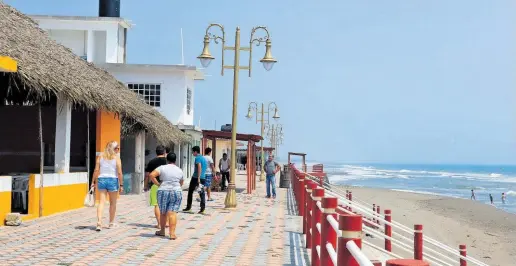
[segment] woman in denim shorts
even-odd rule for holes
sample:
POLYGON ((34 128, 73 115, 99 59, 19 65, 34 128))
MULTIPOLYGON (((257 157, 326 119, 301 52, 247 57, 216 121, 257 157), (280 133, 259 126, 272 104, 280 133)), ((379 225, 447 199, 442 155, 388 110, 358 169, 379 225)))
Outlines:
POLYGON ((101 155, 97 157, 95 169, 93 174, 93 178, 91 187, 97 186, 97 189, 100 194, 100 201, 97 210, 97 222, 96 231, 101 231, 102 227, 102 216, 105 202, 108 194, 110 203, 109 214, 109 228, 115 227, 115 222, 114 224, 116 209, 116 205, 119 191, 123 192, 122 181, 123 179, 121 161, 118 155, 120 148, 116 141, 110 141, 106 146, 105 150, 101 155))
POLYGON ((169 227, 169 236, 171 240, 175 240, 177 238, 175 232, 177 221, 177 213, 180 209, 182 198, 183 173, 181 169, 175 165, 176 161, 176 153, 169 153, 167 156, 167 165, 160 166, 150 173, 149 177, 154 184, 159 187, 157 193, 157 199, 160 212, 160 230, 155 233, 158 236, 165 236, 165 229, 168 219, 169 227), (156 180, 159 175, 161 183, 156 180))

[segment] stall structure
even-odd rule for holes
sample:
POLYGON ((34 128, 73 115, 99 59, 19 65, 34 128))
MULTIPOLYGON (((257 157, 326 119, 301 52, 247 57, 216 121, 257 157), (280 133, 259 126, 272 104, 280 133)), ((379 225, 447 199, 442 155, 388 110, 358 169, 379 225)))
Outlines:
MULTIPOLYGON (((258 135, 248 134, 243 134, 237 133, 237 141, 242 141, 248 143, 247 148, 247 165, 246 169, 247 179, 247 193, 250 194, 255 190, 256 186, 256 143, 262 140, 262 137, 258 135)), ((207 147, 212 147, 212 157, 217 167, 218 158, 216 158, 217 150, 217 140, 226 140, 231 139, 231 132, 222 131, 206 130, 201 131, 203 135, 202 144, 202 152, 207 147), (211 145, 208 145, 208 141, 211 141, 211 145)), ((230 162, 236 166, 237 162, 230 162)))

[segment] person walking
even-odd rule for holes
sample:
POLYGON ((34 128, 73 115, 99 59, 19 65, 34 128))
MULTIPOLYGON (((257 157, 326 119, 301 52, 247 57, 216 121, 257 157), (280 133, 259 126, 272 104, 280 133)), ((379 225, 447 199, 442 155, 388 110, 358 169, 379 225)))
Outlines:
POLYGON ((266 174, 266 188, 267 198, 271 198, 271 189, 272 191, 272 198, 276 198, 276 176, 275 176, 278 171, 280 171, 280 167, 278 163, 273 160, 274 159, 272 154, 270 154, 267 161, 264 164, 264 171, 266 174))
MULTIPOLYGON (((160 229, 160 212, 157 197, 158 186, 155 185, 149 178, 149 174, 159 167, 167 164, 166 155, 166 148, 162 145, 158 145, 155 150, 156 154, 156 157, 150 161, 147 165, 145 169, 145 173, 144 190, 148 191, 150 187, 149 199, 150 197, 150 206, 154 206, 154 212, 157 224, 156 228, 160 229)), ((161 182, 160 177, 156 176, 158 183, 161 182)))
POLYGON ((504 192, 502 192, 502 198, 501 196, 502 204, 505 204, 506 200, 506 196, 504 192))
POLYGON ((222 178, 221 186, 221 190, 223 191, 227 188, 226 185, 226 179, 228 184, 229 184, 230 180, 229 181, 230 171, 230 160, 225 152, 224 154, 223 152, 223 157, 220 159, 219 164, 219 168, 222 178))
POLYGON ((176 162, 177 158, 175 153, 168 153, 166 159, 168 164, 164 165, 158 167, 149 174, 149 178, 153 184, 158 187, 157 193, 157 197, 160 214, 160 230, 156 231, 155 235, 160 236, 165 236, 165 230, 168 221, 169 227, 169 238, 174 241, 177 237, 175 231, 177 224, 177 213, 180 209, 182 198, 182 186, 184 181, 183 172, 180 168, 176 166, 176 162), (157 180, 159 176, 160 181, 157 180))
POLYGON ((212 180, 215 174, 216 173, 213 159, 211 155, 212 150, 210 147, 206 147, 208 148, 205 148, 205 152, 204 159, 206 160, 207 166, 206 172, 205 175, 205 185, 208 199, 206 200, 209 201, 214 201, 211 197, 211 186, 212 180))
POLYGON ((473 188, 471 191, 471 200, 476 200, 475 194, 473 188))
POLYGON ((205 173, 207 168, 207 164, 205 158, 201 155, 199 146, 194 146, 192 149, 193 156, 195 157, 194 162, 194 170, 192 178, 189 185, 187 200, 187 205, 185 209, 182 210, 185 212, 190 212, 192 204, 193 197, 193 193, 197 187, 199 192, 201 201, 200 204, 200 209, 199 214, 203 214, 205 210, 205 192, 204 188, 205 182, 205 173))
POLYGON ((491 205, 494 205, 493 197, 492 194, 489 194, 490 200, 491 205))
POLYGON ((95 168, 93 174, 92 187, 98 186, 98 191, 100 194, 100 201, 97 207, 97 220, 96 231, 102 231, 102 218, 104 206, 107 195, 109 195, 110 206, 109 207, 109 228, 112 228, 116 226, 115 222, 116 207, 118 195, 118 192, 123 192, 123 179, 121 161, 118 155, 120 148, 116 141, 109 141, 107 144, 103 153, 97 157, 95 168))

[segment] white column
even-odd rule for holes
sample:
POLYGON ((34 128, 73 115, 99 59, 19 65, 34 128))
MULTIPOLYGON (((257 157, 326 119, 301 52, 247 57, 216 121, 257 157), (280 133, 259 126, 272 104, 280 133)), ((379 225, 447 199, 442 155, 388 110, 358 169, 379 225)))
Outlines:
POLYGON ((93 62, 94 58, 95 50, 95 42, 94 31, 92 30, 88 30, 87 33, 87 61, 89 62, 93 62))
POLYGON ((176 165, 180 166, 180 146, 181 148, 180 144, 174 143, 174 149, 173 151, 176 155, 176 165))
POLYGON ((69 173, 70 165, 70 151, 71 129, 71 108, 72 104, 70 101, 63 99, 58 99, 56 109, 56 119, 55 142, 55 173, 69 173))
POLYGON ((182 153, 181 144, 178 144, 178 154, 176 154, 177 161, 176 164, 177 166, 181 167, 182 157, 182 153))
POLYGON ((118 63, 118 28, 113 28, 115 29, 110 29, 106 31, 106 63, 118 63))
POLYGON ((145 131, 140 131, 135 137, 135 171, 132 184, 134 194, 139 194, 142 190, 142 183, 144 179, 145 157, 145 131))

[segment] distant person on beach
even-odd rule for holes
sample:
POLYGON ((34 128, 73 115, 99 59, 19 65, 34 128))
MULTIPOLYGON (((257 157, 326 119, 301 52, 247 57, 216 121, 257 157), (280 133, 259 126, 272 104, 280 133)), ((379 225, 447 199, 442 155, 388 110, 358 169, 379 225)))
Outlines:
POLYGON ((189 185, 187 201, 187 205, 185 209, 182 210, 185 212, 190 212, 192 204, 193 197, 193 193, 197 187, 199 194, 201 200, 200 205, 200 209, 199 214, 204 214, 205 208, 205 189, 204 187, 206 182, 205 180, 205 176, 207 165, 205 158, 201 155, 199 146, 194 146, 192 149, 192 153, 195 158, 194 161, 194 170, 192 178, 189 185))
POLYGON ((489 194, 491 204, 494 205, 493 198, 492 194, 489 194))
POLYGON ((506 196, 504 192, 503 191, 501 199, 503 204, 505 204, 506 198, 506 196))
POLYGON ((171 240, 175 240, 177 238, 175 232, 177 221, 177 213, 179 210, 181 205, 182 197, 183 174, 182 170, 176 166, 176 153, 168 153, 166 159, 168 164, 164 165, 158 167, 149 174, 149 178, 153 184, 158 187, 157 193, 157 197, 160 214, 160 230, 156 231, 155 235, 160 236, 165 236, 165 230, 168 221, 169 227, 169 236, 171 240), (159 175, 161 182, 158 182, 157 178, 159 175))
POLYGON ((272 190, 272 198, 276 198, 276 191, 275 187, 276 183, 276 176, 275 176, 278 171, 280 171, 280 167, 278 163, 273 160, 274 158, 272 154, 270 154, 267 161, 265 162, 264 167, 263 169, 266 174, 266 190, 267 198, 271 198, 271 188, 272 190))
POLYGON ((204 157, 206 161, 207 165, 205 176, 206 183, 205 184, 208 198, 207 201, 214 201, 211 197, 211 183, 213 178, 216 173, 213 159, 211 155, 212 150, 210 147, 206 147, 208 148, 205 148, 205 155, 204 157))
POLYGON ((471 191, 471 198, 472 200, 476 200, 475 194, 473 188, 471 191))
POLYGON ((228 184, 229 184, 230 180, 229 181, 230 172, 230 160, 225 152, 219 162, 219 169, 222 177, 221 188, 223 192, 226 188, 226 179, 228 184))
MULTIPOLYGON (((150 206, 154 206, 154 212, 157 224, 156 228, 160 229, 160 213, 157 196, 158 187, 149 179, 149 174, 159 167, 167 164, 166 155, 166 148, 162 145, 158 145, 155 150, 156 154, 156 157, 150 161, 147 165, 145 169, 145 173, 144 190, 147 191, 150 189, 149 197, 150 199, 150 206)), ((157 176, 157 183, 161 182, 160 178, 161 177, 157 176)))
POLYGON ((102 231, 102 217, 104 205, 107 195, 109 195, 110 206, 109 207, 109 228, 117 227, 114 222, 116 210, 116 206, 119 192, 123 192, 123 179, 121 161, 118 155, 120 149, 119 144, 115 141, 110 141, 106 146, 105 150, 101 155, 97 157, 91 187, 97 186, 100 196, 100 201, 97 207, 97 220, 96 231, 102 231))

